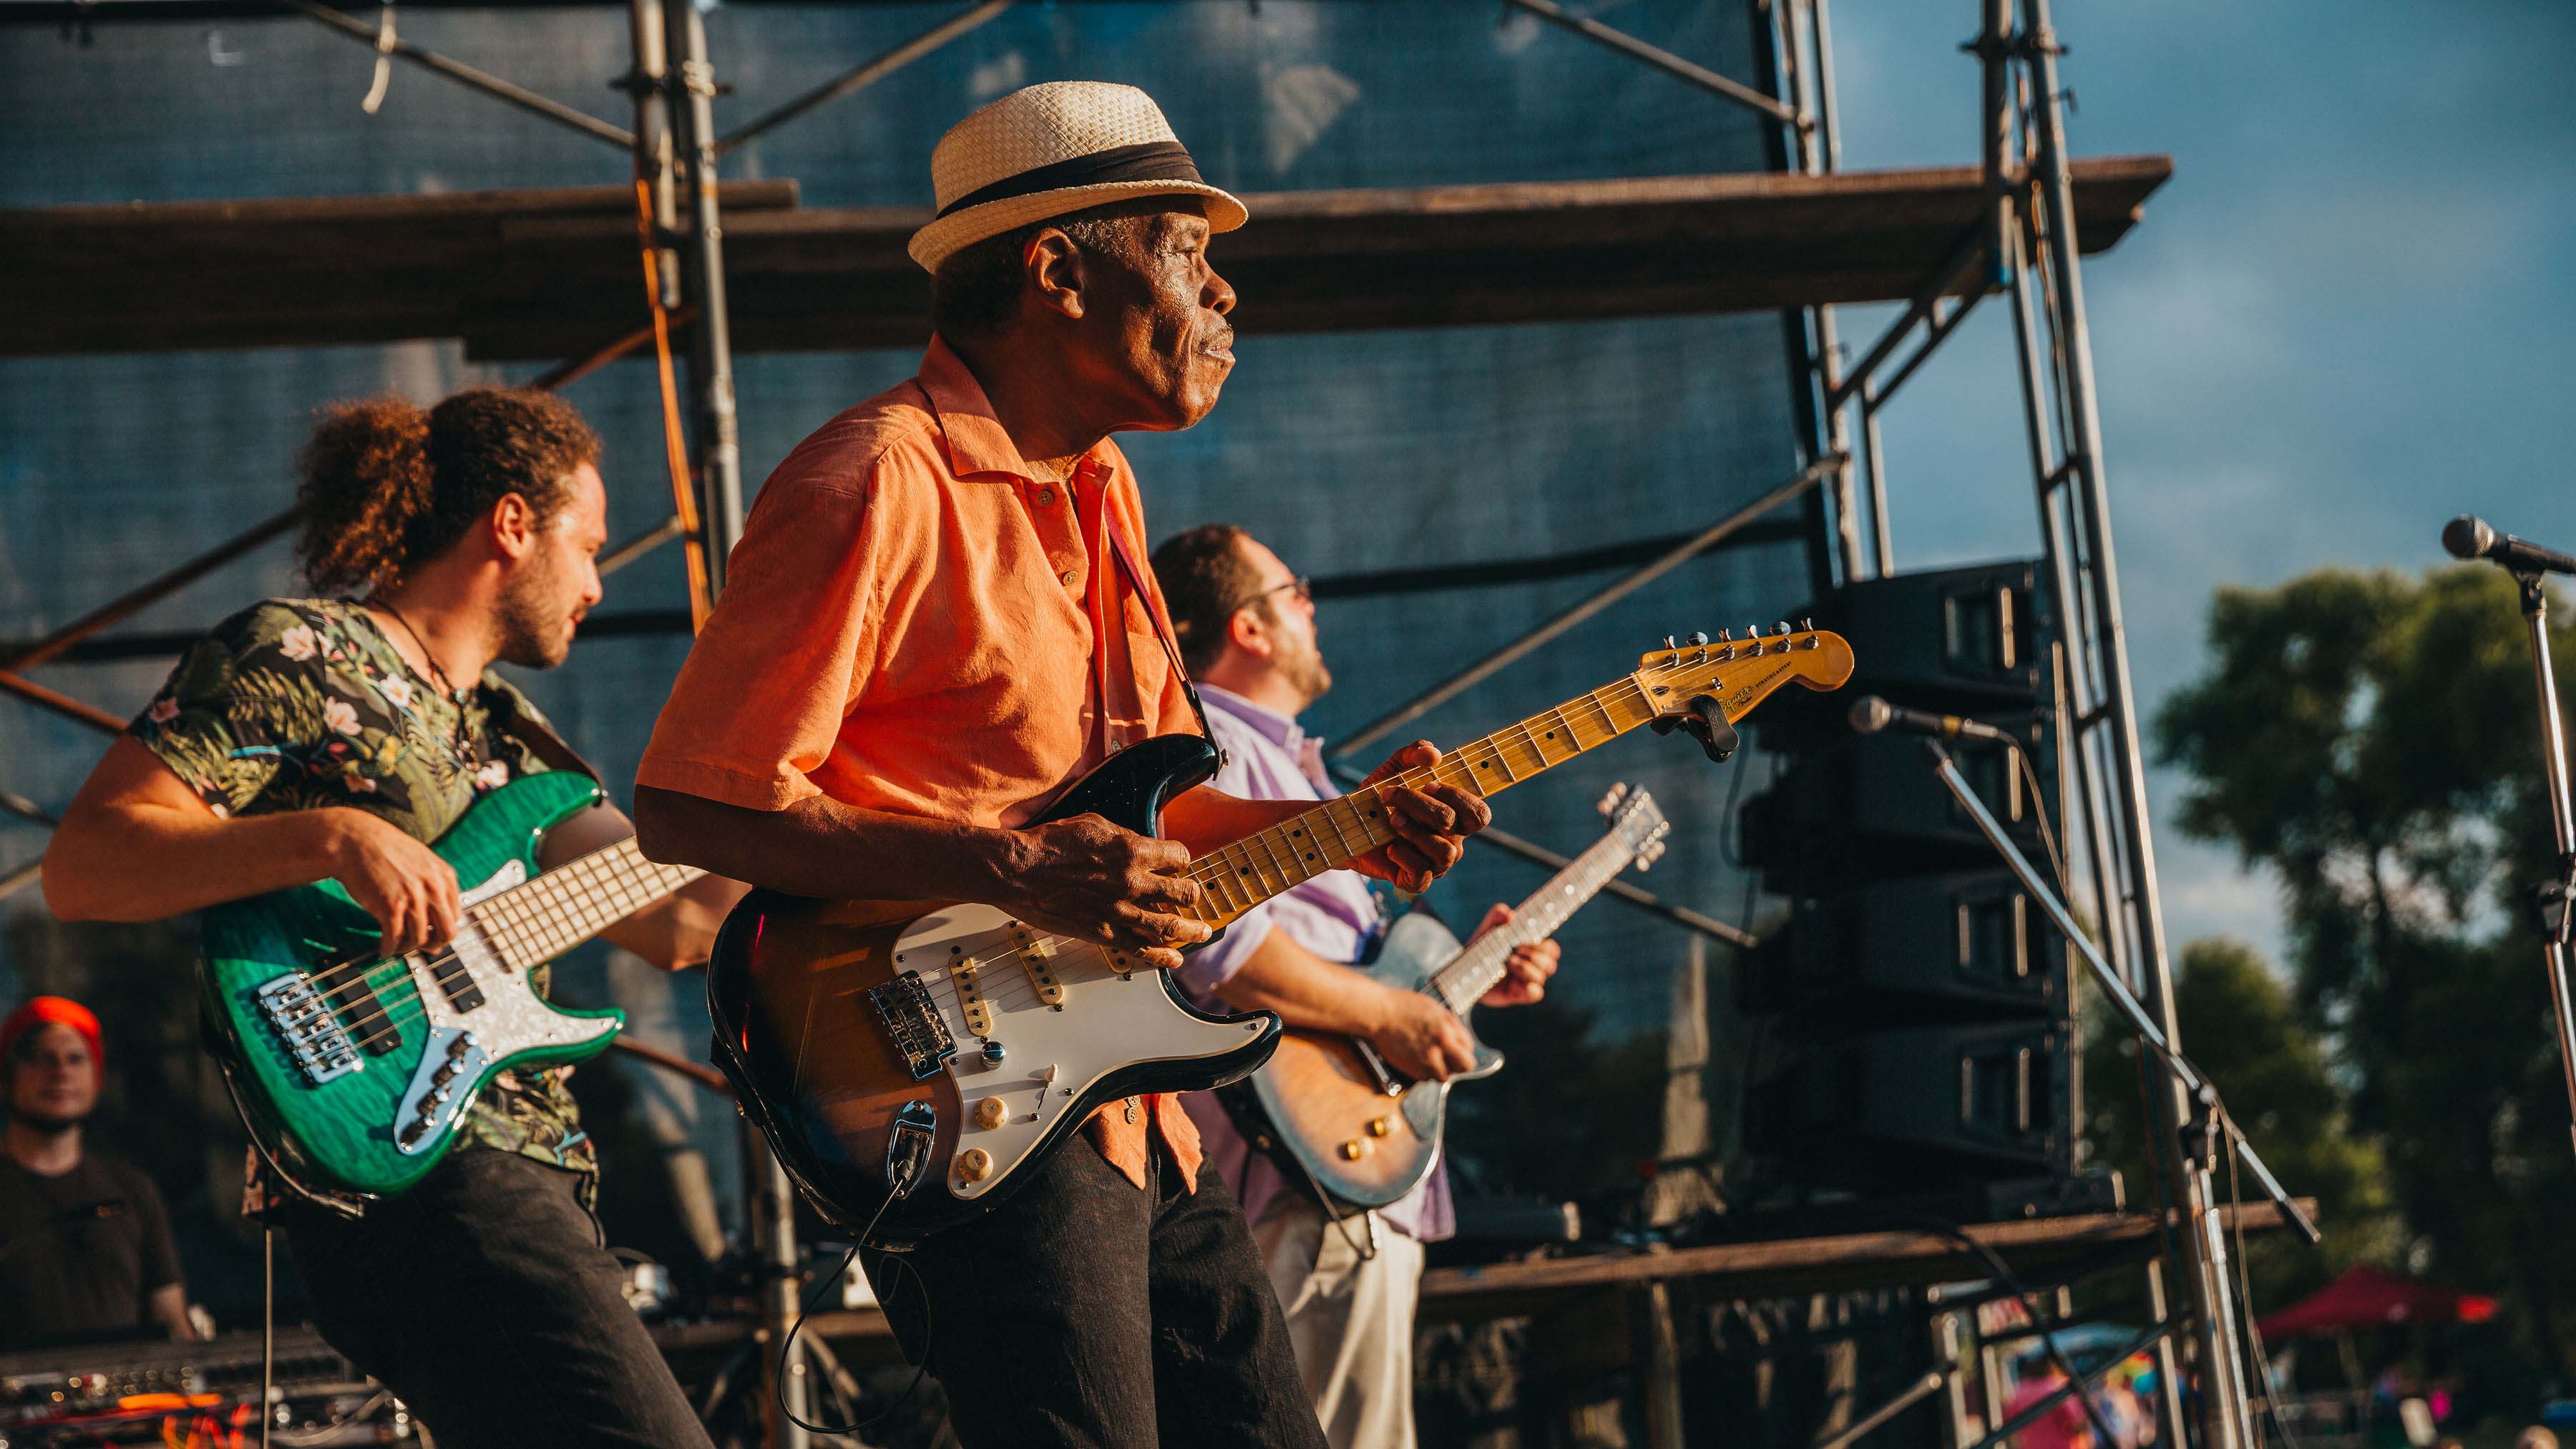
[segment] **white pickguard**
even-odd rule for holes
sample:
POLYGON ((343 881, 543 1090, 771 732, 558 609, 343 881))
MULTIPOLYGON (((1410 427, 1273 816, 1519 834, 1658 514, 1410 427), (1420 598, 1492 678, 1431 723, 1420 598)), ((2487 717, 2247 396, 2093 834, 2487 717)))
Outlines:
POLYGON ((1108 1073, 1141 1062, 1201 1060, 1235 1051, 1265 1028, 1262 1020, 1225 1024, 1202 1021, 1182 1009, 1155 971, 1096 947, 1045 935, 990 906, 960 905, 925 915, 896 942, 896 971, 918 973, 958 1048, 948 1067, 964 1115, 945 1177, 949 1192, 969 1200, 991 1191, 1027 1161, 1047 1131, 1108 1073), (988 1064, 982 1050, 988 1041, 1002 1046, 1002 1061, 988 1064), (973 1176, 969 1153, 985 1153, 984 1173, 973 1176), (1023 941, 1043 942, 1051 953, 1034 959, 1023 941), (982 996, 982 1011, 970 1011, 975 995, 982 996))
MULTIPOLYGON (((428 1043, 393 1123, 396 1145, 408 1154, 433 1148, 468 1106, 485 1067, 531 1049, 573 1047, 618 1030, 616 1018, 569 1017, 548 1005, 532 988, 525 973, 511 968, 469 916, 462 932, 443 948, 414 953, 404 959, 428 1026, 428 1043), (483 999, 479 1006, 460 1008, 431 964, 451 952, 483 999), (443 1063, 453 1063, 454 1071, 446 1083, 434 1079, 443 1063), (406 1130, 424 1121, 429 1129, 407 1139, 406 1130), (445 1099, 435 1099, 442 1086, 448 1090, 445 1099)), ((461 904, 468 907, 526 881, 526 867, 514 860, 483 882, 461 894, 461 904)))

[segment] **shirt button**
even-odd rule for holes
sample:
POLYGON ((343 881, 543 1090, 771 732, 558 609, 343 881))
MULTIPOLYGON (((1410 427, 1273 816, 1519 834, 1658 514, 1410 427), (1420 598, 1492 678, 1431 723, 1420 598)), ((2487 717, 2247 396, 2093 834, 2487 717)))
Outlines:
POLYGON ((1042 487, 1036 492, 1035 501, 1040 506, 1052 506, 1055 501, 1055 490, 1051 487, 1042 487))
POLYGON ((1066 569, 1060 575, 1060 580, 1063 585, 1069 588, 1076 585, 1078 576, 1074 570, 1066 569))

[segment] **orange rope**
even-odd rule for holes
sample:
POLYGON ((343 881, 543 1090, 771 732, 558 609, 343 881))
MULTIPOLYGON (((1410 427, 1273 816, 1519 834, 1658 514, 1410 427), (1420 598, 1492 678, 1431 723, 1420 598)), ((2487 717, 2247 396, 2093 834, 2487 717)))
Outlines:
POLYGON ((703 627, 710 607, 707 560, 681 422, 669 330, 669 318, 661 299, 659 256, 649 185, 641 176, 635 181, 642 263, 656 351, 668 466, 677 516, 680 521, 687 569, 693 630, 703 627))

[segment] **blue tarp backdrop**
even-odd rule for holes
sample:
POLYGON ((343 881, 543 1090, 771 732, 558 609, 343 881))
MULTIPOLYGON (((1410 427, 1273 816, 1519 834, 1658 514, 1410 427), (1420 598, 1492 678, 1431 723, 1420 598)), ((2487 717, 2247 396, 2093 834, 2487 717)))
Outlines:
MULTIPOLYGON (((1129 439, 1156 535, 1208 520, 1238 521, 1311 575, 1544 556, 1699 528, 1782 482, 1799 466, 1780 318, 1767 314, 1248 339, 1221 407, 1197 430, 1129 439)), ((808 205, 922 205, 936 136, 971 108, 1015 86, 1063 77, 1131 81, 1156 95, 1212 182, 1245 192, 1755 170, 1766 164, 1755 117, 1574 37, 1478 3, 1205 3, 1024 5, 860 94, 836 102, 727 158, 728 177, 795 177, 808 205)), ((99 24, 87 40, 45 26, 0 27, 0 205, 471 190, 623 181, 623 154, 399 66, 380 115, 360 113, 373 59, 364 48, 298 19, 99 24)), ((0 637, 31 637, 285 505, 295 450, 322 403, 390 390, 425 402, 464 384, 527 379, 537 368, 469 365, 452 342, 360 348, 0 361, 0 637)), ((1775 620, 1811 593, 1800 545, 1733 548, 1686 567, 1420 722, 1429 738, 1456 742, 1612 679, 1661 635, 1775 620)), ((1320 625, 1339 683, 1308 721, 1327 735, 1347 731, 1526 630, 1611 576, 1327 600, 1320 625)), ((1590 806, 1614 778, 1650 785, 1677 824, 1669 859, 1644 883, 1705 913, 1741 921, 1750 897, 1720 847, 1728 772, 1766 769, 1756 753, 1714 769, 1687 742, 1640 736, 1581 760, 1498 801, 1500 824, 1571 854, 1598 833, 1590 806)), ((708 17, 723 122, 737 124, 951 13, 945 5, 722 7, 708 17)), ((402 35, 608 117, 629 119, 608 82, 629 65, 620 8, 402 11, 402 35)), ((666 635, 589 640, 563 669, 525 682, 622 793, 687 640, 666 635)), ((1607 902, 1568 929, 1562 991, 1610 1039, 1662 1026, 1686 935, 1607 902)), ((909 375, 915 352, 748 356, 738 373, 747 487, 825 418, 909 375)), ((567 390, 607 438, 613 537, 632 537, 669 513, 651 371, 629 361, 567 390)), ((1738 0, 1637 0, 1594 7, 1609 21, 1733 76, 1752 77, 1753 22, 1738 0)), ((99 736, 0 699, 0 785, 59 809, 102 747, 99 736)), ((705 1027, 694 979, 668 980, 597 953, 563 976, 568 995, 619 998, 648 1038, 695 1050, 705 1027)), ((295 584, 275 545, 123 627, 184 630, 295 584)), ((1434 897, 1455 922, 1536 886, 1540 871, 1483 851, 1434 897)), ((156 661, 47 667, 47 682, 120 712, 139 706, 168 665, 156 661)), ((615 577, 604 611, 680 607, 679 555, 672 548, 615 577)), ((0 868, 32 858, 43 832, 0 822, 0 868)), ((0 998, 20 994, 24 964, 0 957, 0 998)), ((30 891, 0 912, 41 911, 30 891)))

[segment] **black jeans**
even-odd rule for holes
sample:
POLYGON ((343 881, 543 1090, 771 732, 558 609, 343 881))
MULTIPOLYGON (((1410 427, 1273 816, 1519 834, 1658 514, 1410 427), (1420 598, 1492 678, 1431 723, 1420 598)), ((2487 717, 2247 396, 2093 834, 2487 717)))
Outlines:
POLYGON ((602 1246, 597 1222, 576 1196, 576 1175, 520 1155, 467 1146, 404 1195, 375 1204, 356 1222, 308 1206, 282 1214, 286 1237, 311 1294, 319 1328, 331 1345, 405 1401, 445 1449, 516 1449, 541 1445, 709 1449, 709 1440, 639 1319, 620 1294, 624 1270, 602 1246))
POLYGON ((871 1277, 908 1352, 924 1351, 947 1394, 952 1424, 969 1449, 1158 1449, 1322 1449, 1325 1443, 1297 1371, 1284 1321, 1239 1206, 1212 1169, 1203 1165, 1193 1194, 1159 1143, 1149 1154, 1148 1188, 1140 1192, 1086 1140, 1067 1143, 1036 1170, 1039 1177, 993 1213, 898 1255, 868 1255, 871 1277))

